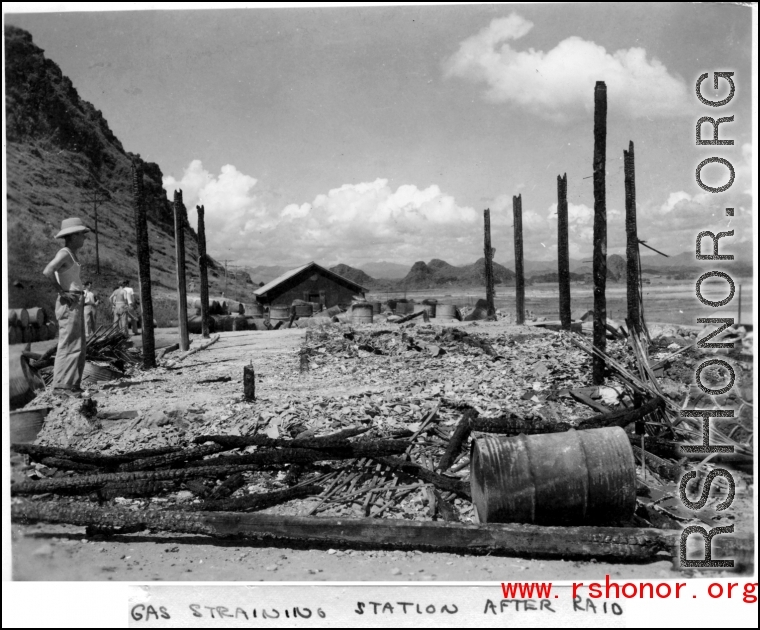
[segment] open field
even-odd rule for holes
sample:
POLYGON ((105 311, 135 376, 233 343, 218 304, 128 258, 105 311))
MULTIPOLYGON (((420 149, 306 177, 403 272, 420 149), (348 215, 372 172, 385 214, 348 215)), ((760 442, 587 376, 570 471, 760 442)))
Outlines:
MULTIPOLYGON (((695 296, 695 282, 675 282, 664 280, 652 280, 651 284, 644 285, 643 293, 645 318, 650 322, 662 322, 685 325, 695 325, 697 317, 715 317, 718 310, 721 317, 738 315, 738 285, 742 284, 742 323, 751 323, 753 310, 752 278, 735 278, 737 295, 728 305, 720 309, 703 306, 695 296)), ((485 289, 481 287, 430 289, 416 291, 371 293, 368 299, 381 299, 404 297, 418 301, 426 298, 437 299, 441 304, 474 305, 477 299, 485 297, 485 289)), ((550 319, 559 319, 559 294, 557 284, 535 284, 526 287, 525 296, 526 309, 534 312, 535 316, 550 319)), ((626 316, 626 283, 608 283, 606 289, 608 317, 621 322, 626 316)), ((593 287, 589 284, 571 284, 572 316, 577 319, 593 307, 593 287)), ((515 288, 496 286, 496 307, 510 313, 515 313, 515 288)), ((705 283, 703 295, 710 299, 720 299, 726 295, 724 287, 708 288, 705 283)))

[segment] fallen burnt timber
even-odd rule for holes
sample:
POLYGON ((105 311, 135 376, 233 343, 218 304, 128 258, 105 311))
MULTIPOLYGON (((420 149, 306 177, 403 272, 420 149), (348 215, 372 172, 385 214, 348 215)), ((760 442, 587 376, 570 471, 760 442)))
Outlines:
POLYGON ((357 443, 348 448, 317 451, 310 449, 265 449, 251 454, 220 457, 193 462, 186 462, 188 467, 159 470, 143 470, 75 476, 20 483, 12 485, 12 493, 17 494, 40 494, 50 492, 81 494, 91 492, 110 484, 117 483, 126 484, 147 481, 155 482, 164 481, 179 481, 195 477, 220 477, 240 472, 251 471, 263 466, 297 463, 301 464, 322 461, 352 459, 359 457, 375 457, 382 455, 403 453, 409 443, 399 440, 376 440, 365 444, 357 443))
POLYGON ((617 561, 642 562, 661 558, 660 553, 674 554, 681 533, 667 530, 605 527, 545 527, 509 524, 468 525, 459 523, 396 520, 325 518, 280 515, 219 512, 214 513, 162 510, 135 511, 87 505, 72 505, 54 501, 46 502, 24 501, 12 504, 11 515, 13 522, 35 522, 68 523, 116 533, 123 528, 131 532, 147 529, 164 532, 205 535, 218 538, 277 539, 351 547, 359 546, 458 551, 469 553, 496 553, 515 556, 590 559, 613 559, 617 561))

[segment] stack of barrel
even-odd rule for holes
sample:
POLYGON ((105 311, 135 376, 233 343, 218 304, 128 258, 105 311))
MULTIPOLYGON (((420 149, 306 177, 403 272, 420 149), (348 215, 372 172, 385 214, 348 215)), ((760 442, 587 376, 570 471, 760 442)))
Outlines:
MULTIPOLYGON (((209 324, 210 332, 249 330, 255 330, 259 327, 255 325, 256 320, 262 321, 263 315, 263 308, 259 303, 248 304, 222 298, 209 298, 209 324)), ((188 331, 195 334, 201 334, 201 303, 200 299, 189 300, 188 309, 188 331)))
POLYGON ((55 338, 57 334, 57 328, 55 322, 48 321, 44 310, 40 306, 27 309, 23 308, 10 309, 8 313, 8 336, 9 344, 36 342, 55 338))
POLYGON ((457 319, 457 309, 456 305, 440 304, 435 299, 425 299, 421 303, 417 303, 413 300, 400 299, 398 300, 392 299, 387 302, 387 307, 394 311, 396 315, 403 316, 424 311, 428 313, 429 318, 435 318, 441 320, 452 320, 457 319))

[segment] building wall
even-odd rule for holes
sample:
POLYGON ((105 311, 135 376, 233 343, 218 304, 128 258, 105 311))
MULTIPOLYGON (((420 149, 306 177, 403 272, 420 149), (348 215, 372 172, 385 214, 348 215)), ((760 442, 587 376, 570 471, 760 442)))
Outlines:
POLYGON ((315 270, 305 277, 296 277, 270 291, 265 303, 282 306, 290 306, 295 299, 304 300, 306 292, 313 294, 324 293, 325 308, 340 304, 349 304, 358 292, 348 288, 315 270))

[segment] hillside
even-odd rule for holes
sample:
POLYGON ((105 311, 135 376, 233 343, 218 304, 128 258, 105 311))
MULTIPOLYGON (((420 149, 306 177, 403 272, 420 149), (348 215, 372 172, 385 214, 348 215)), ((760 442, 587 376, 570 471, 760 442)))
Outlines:
MULTIPOLYGON (((484 286, 485 259, 481 258, 472 264, 459 267, 451 265, 439 259, 432 260, 428 263, 421 261, 415 262, 407 276, 395 284, 405 289, 421 289, 445 286, 484 286)), ((495 284, 514 284, 514 273, 510 270, 497 263, 493 263, 494 277, 495 284)))
POLYGON ((377 283, 374 278, 371 277, 363 271, 344 264, 339 264, 329 268, 329 270, 366 288, 376 287, 377 283))
POLYGON ((407 275, 410 269, 409 265, 383 261, 362 264, 359 268, 371 277, 379 279, 402 279, 407 275))
MULTIPOLYGON (((81 99, 72 83, 32 40, 31 34, 12 26, 5 26, 6 112, 7 226, 9 294, 8 301, 10 307, 42 306, 52 317, 55 297, 41 271, 63 243, 54 239, 63 218, 79 215, 90 227, 94 228, 94 209, 83 198, 88 191, 99 190, 109 198, 98 207, 99 230, 100 276, 95 275, 95 240, 92 234, 81 253, 84 278, 92 279, 96 291, 107 297, 120 279, 129 278, 137 287, 137 269, 134 218, 131 202, 131 164, 133 160, 143 165, 145 201, 149 222, 149 236, 154 296, 176 293, 173 217, 173 210, 162 187, 162 172, 157 164, 146 162, 138 155, 126 151, 101 114, 93 105, 81 99)), ((183 212, 188 282, 198 277, 198 252, 196 235, 183 212)), ((212 295, 221 293, 224 283, 224 269, 212 260, 209 279, 212 295)))

